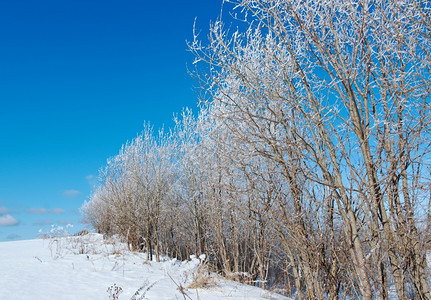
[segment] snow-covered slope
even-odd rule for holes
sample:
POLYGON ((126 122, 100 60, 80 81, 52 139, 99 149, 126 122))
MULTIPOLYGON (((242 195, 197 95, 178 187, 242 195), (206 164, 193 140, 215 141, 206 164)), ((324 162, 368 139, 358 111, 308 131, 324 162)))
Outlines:
POLYGON ((104 240, 101 235, 89 234, 84 236, 76 237, 42 239, 23 241, 6 242, 0 243, 0 299, 132 299, 261 299, 288 299, 288 298, 254 287, 223 279, 214 275, 203 275, 198 270, 201 264, 199 258, 193 258, 189 261, 181 262, 174 259, 166 259, 159 263, 146 261, 146 254, 127 251, 126 246, 114 240, 104 240), (189 288, 197 278, 203 278, 209 282, 208 286, 196 289, 189 288), (121 288, 117 298, 115 290, 121 288))

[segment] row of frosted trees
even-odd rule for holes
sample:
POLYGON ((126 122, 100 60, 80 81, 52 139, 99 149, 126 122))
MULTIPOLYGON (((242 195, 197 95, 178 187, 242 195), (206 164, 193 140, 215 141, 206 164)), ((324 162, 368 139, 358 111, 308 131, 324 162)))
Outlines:
POLYGON ((205 253, 212 267, 227 276, 266 287, 279 288, 299 299, 336 299, 343 296, 386 299, 395 292, 399 298, 431 299, 426 253, 429 246, 431 187, 430 179, 431 79, 431 6, 428 1, 302 0, 242 0, 224 4, 234 12, 228 27, 222 22, 223 16, 212 24, 206 43, 197 36, 189 45, 196 58, 194 75, 205 93, 198 117, 187 111, 176 121, 177 126, 168 133, 153 134, 148 126, 141 135, 123 147, 118 155, 110 159, 100 175, 100 183, 90 200, 83 208, 85 219, 101 233, 122 235, 135 249, 142 244, 149 253, 185 258, 189 255, 205 253))

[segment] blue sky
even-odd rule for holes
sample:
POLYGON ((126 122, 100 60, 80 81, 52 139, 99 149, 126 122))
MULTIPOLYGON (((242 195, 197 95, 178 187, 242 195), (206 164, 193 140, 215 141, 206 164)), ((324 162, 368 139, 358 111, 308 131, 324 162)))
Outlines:
POLYGON ((172 116, 184 107, 196 107, 198 99, 192 87, 197 83, 187 74, 186 64, 191 62, 192 56, 187 50, 186 41, 191 39, 194 20, 197 16, 197 26, 205 34, 210 20, 215 20, 219 13, 222 0, 160 1, 126 0, 119 1, 71 0, 55 0, 35 1, 0 1, 0 234, 0 241, 35 238, 41 228, 45 233, 52 224, 64 225, 72 222, 75 231, 81 229, 79 208, 88 198, 100 167, 104 165, 107 158, 116 154, 123 143, 135 137, 142 130, 145 120, 156 126, 172 127, 172 116))

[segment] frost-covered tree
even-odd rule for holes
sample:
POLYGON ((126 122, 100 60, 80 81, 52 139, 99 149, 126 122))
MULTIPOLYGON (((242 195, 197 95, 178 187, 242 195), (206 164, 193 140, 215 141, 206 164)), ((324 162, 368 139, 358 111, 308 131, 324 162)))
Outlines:
POLYGON ((277 0, 238 0, 229 2, 235 5, 234 16, 239 25, 236 31, 219 20, 211 26, 208 45, 196 38, 189 47, 196 54, 197 76, 208 95, 214 118, 223 122, 237 140, 247 144, 260 156, 275 163, 273 173, 267 174, 265 169, 257 172, 262 181, 256 187, 259 194, 275 191, 274 197, 268 200, 270 212, 286 212, 277 218, 279 238, 286 241, 287 264, 293 269, 299 298, 303 291, 308 298, 336 298, 339 293, 351 294, 357 292, 365 299, 376 297, 386 299, 392 277, 399 297, 404 300, 411 292, 418 298, 431 299, 430 290, 426 278, 426 242, 419 229, 428 214, 429 195, 431 59, 431 7, 428 1, 414 0, 392 1, 343 0, 320 1, 277 0), (346 265, 345 269, 353 271, 353 278, 346 280, 346 271, 336 269, 339 261, 346 265), (300 246, 294 247, 288 245, 294 241, 300 246), (279 178, 269 179, 275 173, 279 178), (337 249, 346 249, 337 255, 337 249))
POLYGON ((427 278, 426 252, 429 247, 430 216, 431 78, 431 4, 420 0, 384 1, 349 0, 226 0, 223 16, 211 26, 207 42, 201 42, 197 35, 189 47, 195 55, 196 76, 206 95, 197 115, 187 110, 176 120, 176 127, 169 132, 155 135, 149 126, 135 139, 125 144, 117 155, 109 159, 100 173, 99 183, 90 200, 82 209, 85 220, 100 232, 120 235, 135 249, 142 244, 149 257, 166 254, 184 259, 191 254, 207 254, 209 265, 231 278, 266 287, 278 287, 299 299, 335 299, 339 297, 388 299, 392 285, 401 300, 410 297, 431 299, 427 278), (223 21, 228 15, 233 17, 228 27, 223 21))
POLYGON ((148 250, 149 260, 154 250, 157 260, 159 259, 161 226, 160 221, 164 204, 169 196, 174 178, 171 158, 172 152, 169 136, 160 132, 158 137, 154 136, 151 128, 147 125, 143 133, 122 147, 119 154, 109 159, 105 168, 100 171, 99 180, 100 184, 88 203, 83 206, 82 210, 86 221, 93 225, 98 231, 109 234, 119 234, 125 238, 132 247, 136 250, 143 242, 148 250))

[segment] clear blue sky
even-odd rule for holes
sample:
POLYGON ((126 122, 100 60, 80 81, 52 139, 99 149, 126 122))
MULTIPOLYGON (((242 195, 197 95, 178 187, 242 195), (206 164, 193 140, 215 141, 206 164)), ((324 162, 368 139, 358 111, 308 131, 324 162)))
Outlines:
POLYGON ((91 192, 94 180, 107 158, 116 154, 123 143, 133 138, 142 130, 144 121, 148 121, 156 127, 172 127, 172 116, 184 107, 196 107, 197 96, 193 89, 195 82, 187 75, 186 66, 192 59, 185 42, 191 39, 194 20, 197 16, 197 26, 206 34, 209 22, 219 15, 222 0, 175 0, 155 1, 133 0, 53 0, 37 1, 0 1, 0 241, 35 238, 39 229, 47 231, 51 224, 74 224, 74 230, 81 229, 79 209, 91 192))

